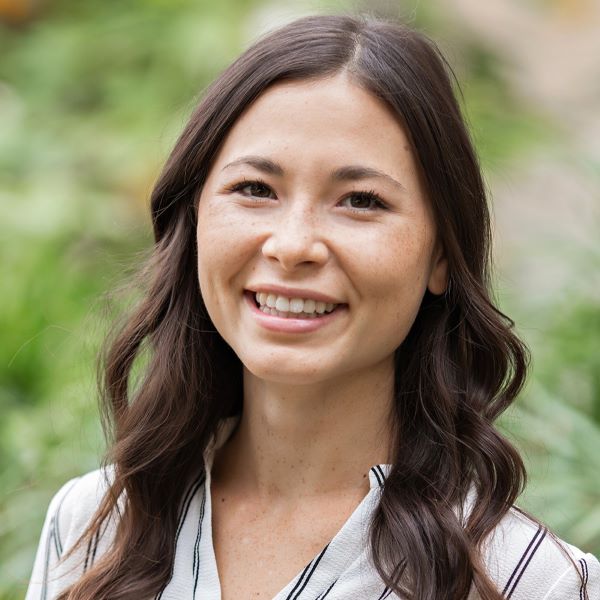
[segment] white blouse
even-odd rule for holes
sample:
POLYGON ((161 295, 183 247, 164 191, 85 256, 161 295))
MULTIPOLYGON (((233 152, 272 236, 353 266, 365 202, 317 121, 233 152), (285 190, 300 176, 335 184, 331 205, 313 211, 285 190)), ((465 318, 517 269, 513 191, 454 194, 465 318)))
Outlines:
MULTIPOLYGON (((510 510, 484 545, 484 554, 489 574, 507 600, 600 600, 600 564, 593 556, 563 542, 561 549, 544 527, 532 522, 515 510, 510 510)), ((369 558, 368 527, 370 517, 378 502, 390 465, 374 465, 369 472, 370 490, 332 540, 272 600, 378 600, 399 598, 383 584, 369 558)), ((44 525, 27 594, 26 600, 50 600, 75 581, 108 549, 115 525, 114 521, 108 522, 102 533, 85 547, 64 560, 60 560, 83 532, 106 490, 110 470, 97 470, 70 481, 61 488, 51 502, 44 525)), ((221 591, 212 539, 211 470, 215 450, 225 443, 237 423, 236 417, 223 422, 205 455, 205 473, 189 487, 184 497, 177 534, 175 559, 170 580, 154 600, 221 600, 221 591)), ((468 600, 477 600, 478 594, 473 590, 468 600)))

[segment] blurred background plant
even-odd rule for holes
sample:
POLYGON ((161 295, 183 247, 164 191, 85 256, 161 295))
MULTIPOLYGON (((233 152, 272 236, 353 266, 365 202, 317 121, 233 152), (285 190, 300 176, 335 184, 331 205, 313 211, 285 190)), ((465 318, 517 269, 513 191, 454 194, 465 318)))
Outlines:
POLYGON ((599 56, 600 42, 596 38, 600 9, 592 1, 440 0, 436 3, 374 2, 359 4, 293 1, 268 4, 259 0, 125 0, 121 2, 0 0, 0 273, 4 285, 0 309, 0 599, 23 598, 48 499, 66 479, 96 467, 104 448, 96 408, 95 357, 111 318, 123 303, 105 300, 104 294, 125 282, 152 242, 146 201, 161 164, 205 85, 249 42, 267 28, 307 12, 356 9, 398 17, 423 29, 441 44, 462 83, 465 105, 493 197, 496 221, 497 287, 499 300, 533 350, 534 362, 530 383, 517 406, 504 417, 500 426, 524 450, 532 481, 521 503, 571 542, 600 555, 600 341, 598 217, 600 180, 599 67, 588 56, 599 56))

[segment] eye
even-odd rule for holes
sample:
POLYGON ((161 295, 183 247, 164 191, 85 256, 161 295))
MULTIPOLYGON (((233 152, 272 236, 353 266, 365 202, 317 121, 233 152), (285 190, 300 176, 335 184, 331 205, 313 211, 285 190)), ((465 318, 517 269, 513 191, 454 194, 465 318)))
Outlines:
POLYGON ((260 198, 271 198, 270 194, 275 198, 275 194, 267 184, 259 180, 244 180, 235 184, 229 188, 229 191, 240 193, 245 196, 260 198))
POLYGON ((341 202, 344 206, 355 212, 367 212, 380 209, 386 209, 387 207, 381 198, 373 191, 363 192, 354 192, 344 198, 341 202))

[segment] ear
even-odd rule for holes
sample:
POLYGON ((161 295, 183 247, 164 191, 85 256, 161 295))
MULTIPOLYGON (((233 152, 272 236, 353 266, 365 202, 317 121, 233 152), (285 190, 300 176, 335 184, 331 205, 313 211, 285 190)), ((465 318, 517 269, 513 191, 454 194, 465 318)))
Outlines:
POLYGON ((446 290, 448 282, 448 264, 444 250, 439 240, 434 249, 431 270, 428 282, 427 288, 433 295, 442 295, 446 290))

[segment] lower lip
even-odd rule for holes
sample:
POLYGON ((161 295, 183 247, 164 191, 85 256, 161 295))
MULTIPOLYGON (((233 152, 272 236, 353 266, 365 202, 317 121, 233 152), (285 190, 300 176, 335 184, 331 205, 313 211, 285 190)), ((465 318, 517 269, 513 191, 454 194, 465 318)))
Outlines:
POLYGON ((246 301, 259 325, 271 331, 286 333, 307 333, 315 331, 326 326, 336 320, 345 310, 345 305, 338 306, 335 310, 322 316, 313 318, 303 318, 281 317, 270 315, 263 312, 257 307, 254 298, 254 293, 246 291, 244 294, 246 301))

